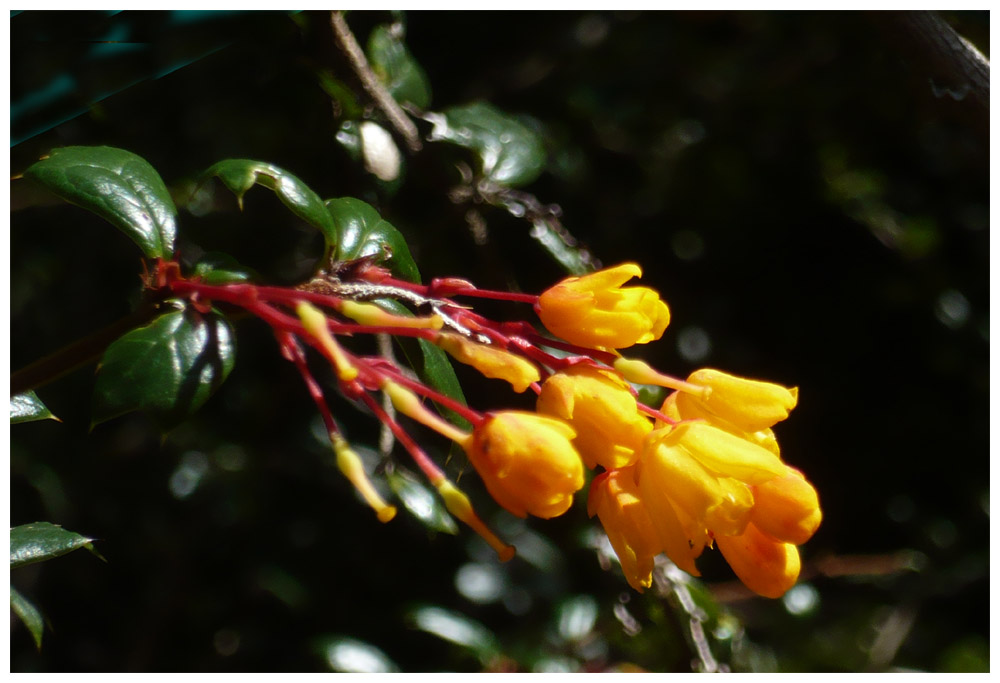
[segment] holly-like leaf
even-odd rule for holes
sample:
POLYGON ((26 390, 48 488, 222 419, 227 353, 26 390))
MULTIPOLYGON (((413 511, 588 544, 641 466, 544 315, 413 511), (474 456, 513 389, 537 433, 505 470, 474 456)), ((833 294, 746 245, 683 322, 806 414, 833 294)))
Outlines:
POLYGON ((66 147, 53 150, 50 155, 28 168, 23 175, 40 183, 65 200, 96 213, 116 226, 134 241, 148 258, 169 257, 173 254, 176 231, 176 209, 172 199, 160 176, 148 162, 131 152, 111 147, 66 147))
POLYGON ((37 647, 40 651, 44 627, 44 623, 43 618, 39 610, 29 601, 25 598, 11 585, 10 592, 10 600, 11 608, 28 629, 34 640, 37 647))
POLYGON ((92 539, 64 529, 60 526, 46 522, 36 522, 15 527, 10 530, 10 568, 12 569, 61 556, 83 547, 100 556, 92 546, 92 539))
POLYGON ((546 154, 542 138, 536 133, 515 118, 484 102, 476 102, 471 104, 447 109, 440 115, 433 116, 434 125, 429 140, 441 140, 472 150, 479 160, 481 173, 495 183, 511 187, 528 184, 537 178, 545 167, 546 154))
POLYGON ((259 279, 257 273, 248 267, 241 264, 231 255, 221 252, 206 252, 194 266, 193 275, 201 278, 202 282, 212 285, 220 285, 247 282, 259 279))
POLYGON ((441 498, 426 485, 407 472, 397 469, 387 474, 389 486, 410 513, 431 530, 443 532, 450 534, 457 534, 459 530, 457 525, 445 507, 441 498))
POLYGON ((172 427, 198 409, 224 381, 233 367, 235 356, 235 342, 229 322, 218 313, 202 314, 192 307, 162 315, 148 325, 131 331, 112 343, 105 352, 100 365, 95 389, 94 424, 98 424, 133 410, 143 410, 152 414, 164 428, 172 427))
POLYGON ((48 419, 59 420, 49 410, 37 396, 33 390, 22 394, 10 397, 10 414, 11 424, 28 422, 48 419))
POLYGON ((416 61, 401 38, 388 25, 378 25, 372 31, 368 40, 366 52, 372 69, 396 101, 402 104, 409 103, 421 109, 427 108, 431 100, 430 82, 425 72, 416 61))
POLYGON ((468 648, 477 655, 481 662, 486 663, 500 653, 499 643, 494 633, 482 624, 454 611, 435 606, 421 606, 410 611, 407 615, 408 619, 416 628, 458 645, 468 648))
POLYGON ((335 255, 337 259, 347 261, 369 256, 385 256, 385 263, 396 276, 412 282, 420 282, 420 275, 407 244, 401 233, 387 221, 370 205, 358 199, 350 197, 328 199, 325 204, 339 237, 336 247, 335 255))
POLYGON ((204 178, 218 177, 235 196, 242 211, 243 196, 256 184, 274 191, 284 205, 300 218, 321 231, 325 239, 328 249, 337 243, 338 239, 335 227, 319 196, 307 185, 291 173, 269 163, 244 159, 228 159, 216 163, 205 172, 204 178))

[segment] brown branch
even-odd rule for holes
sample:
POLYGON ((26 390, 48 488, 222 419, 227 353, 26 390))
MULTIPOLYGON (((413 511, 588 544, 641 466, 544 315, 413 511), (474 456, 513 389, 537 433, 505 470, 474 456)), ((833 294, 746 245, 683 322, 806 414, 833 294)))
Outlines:
POLYGON ((421 151, 422 146, 417 128, 380 81, 372 70, 359 44, 347 25, 341 11, 331 11, 331 24, 337 45, 344 54, 364 89, 386 117, 395 130, 404 140, 411 152, 421 151))
POLYGON ((89 363, 96 361, 110 344, 125 333, 150 321, 158 311, 158 306, 153 301, 147 301, 131 314, 92 334, 69 345, 11 374, 11 396, 21 394, 49 383, 89 363))
POLYGON ((989 131, 989 61, 974 45, 960 35, 936 13, 931 11, 874 12, 872 16, 889 35, 902 57, 913 62, 930 78, 935 95, 939 97, 947 96, 962 104, 971 121, 981 133, 989 131))

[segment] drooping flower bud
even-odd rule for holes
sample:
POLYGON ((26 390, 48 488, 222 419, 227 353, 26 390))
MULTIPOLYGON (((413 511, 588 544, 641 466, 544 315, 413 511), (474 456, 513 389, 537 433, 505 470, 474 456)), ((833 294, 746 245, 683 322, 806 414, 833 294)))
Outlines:
POLYGON ((742 534, 733 536, 717 536, 715 540, 717 546, 735 573, 746 586, 760 595, 771 598, 779 598, 796 583, 801 567, 800 557, 795 544, 781 542, 758 529, 754 524, 750 522, 742 534))
POLYGON ((593 480, 588 499, 588 512, 591 517, 597 515, 621 564, 626 579, 635 590, 642 592, 651 585, 655 556, 662 550, 650 515, 640 499, 633 467, 603 473, 593 480))
POLYGON ((646 343, 660 338, 669 322, 670 316, 668 307, 654 290, 644 287, 620 287, 631 278, 641 276, 642 270, 637 264, 628 263, 582 276, 564 279, 540 295, 536 310, 542 322, 551 333, 573 344, 590 348, 626 348, 638 343, 646 343))
POLYGON ((566 420, 577 434, 573 442, 589 469, 599 465, 609 470, 624 467, 633 464, 642 448, 643 440, 652 428, 651 420, 639 413, 636 400, 623 380, 614 372, 579 363, 554 374, 543 383, 537 402, 537 411, 566 420))
POLYGON ((493 498, 512 514, 522 518, 530 514, 543 518, 551 518, 562 514, 571 506, 573 494, 584 485, 583 464, 571 441, 576 434, 567 424, 554 418, 521 411, 504 411, 490 415, 475 427, 471 437, 463 445, 472 464, 480 475, 493 498))
POLYGON ((776 384, 743 378, 712 369, 701 369, 693 372, 686 382, 710 390, 699 395, 683 394, 677 398, 680 411, 701 409, 726 421, 746 432, 751 433, 766 429, 787 418, 789 413, 797 404, 798 387, 788 388, 776 384))
POLYGON ((751 521, 761 530, 778 540, 798 545, 805 543, 815 532, 822 520, 822 514, 816 490, 797 469, 788 467, 786 475, 753 487, 755 503, 750 516, 751 521))
POLYGON ((434 342, 457 360, 475 368, 486 377, 501 379, 509 382, 514 390, 519 393, 525 391, 531 384, 540 380, 540 375, 536 366, 526 359, 498 347, 479 343, 455 333, 441 333, 434 342))

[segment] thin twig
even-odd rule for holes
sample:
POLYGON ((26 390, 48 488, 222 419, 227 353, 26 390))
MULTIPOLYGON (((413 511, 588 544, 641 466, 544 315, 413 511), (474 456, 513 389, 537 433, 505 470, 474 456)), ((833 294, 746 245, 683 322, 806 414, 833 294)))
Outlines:
POLYGON ((341 11, 331 11, 331 23, 335 39, 338 46, 344 54, 365 90, 386 117, 395 130, 404 140, 411 152, 421 151, 422 147, 417 128, 380 81, 372 70, 359 44, 347 24, 341 11))

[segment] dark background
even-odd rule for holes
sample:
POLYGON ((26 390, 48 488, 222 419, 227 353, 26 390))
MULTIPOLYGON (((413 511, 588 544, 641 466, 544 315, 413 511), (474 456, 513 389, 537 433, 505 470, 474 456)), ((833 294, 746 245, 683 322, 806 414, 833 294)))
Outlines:
MULTIPOLYGON (((778 431, 785 460, 805 471, 820 491, 826 519, 804 548, 803 603, 746 598, 714 552, 700 564, 737 637, 717 631, 719 653, 733 668, 788 671, 988 670, 989 136, 965 100, 955 100, 894 40, 892 16, 867 13, 410 12, 406 14, 407 44, 431 80, 435 110, 480 99, 537 121, 551 150, 547 172, 526 190, 562 208, 562 223, 606 265, 635 259, 671 307, 672 322, 663 339, 635 353, 673 375, 707 365, 800 387, 800 405, 778 431)), ((62 421, 17 425, 11 432, 11 525, 47 520, 96 538, 107 564, 84 552, 12 572, 12 582, 44 612, 51 626, 40 654, 12 617, 13 671, 327 671, 323 648, 342 635, 375 645, 405 671, 465 670, 688 669, 690 660, 668 602, 649 594, 626 605, 646 628, 630 638, 612 612, 628 588, 615 567, 605 572, 589 547, 584 495, 563 519, 517 524, 498 514, 472 476, 462 480, 487 518, 532 552, 500 567, 471 533, 429 535, 406 513, 384 527, 358 502, 316 434, 316 410, 263 324, 242 320, 235 371, 205 408, 163 439, 147 416, 130 415, 89 430, 92 365, 38 390, 62 421), (412 610, 434 604, 476 620, 494 634, 488 657, 414 627, 412 610), (460 573, 492 576, 504 599, 471 602, 455 586, 460 573), (584 636, 566 628, 567 614, 594 615, 584 636)), ((267 192, 251 190, 242 216, 222 191, 208 212, 192 212, 185 199, 198 172, 229 156, 261 159, 292 171, 324 197, 352 195, 373 203, 406 237, 424 276, 468 277, 481 286, 540 291, 564 274, 529 235, 529 224, 479 204, 490 240, 476 245, 465 219, 469 206, 450 202, 456 152, 432 145, 408 160, 405 181, 395 194, 377 186, 333 139, 338 122, 315 74, 322 67, 344 75, 324 13, 22 12, 11 17, 12 176, 58 145, 113 145, 146 157, 176 194, 183 249, 226 249, 274 280, 292 282, 308 274, 320 243, 267 192)), ((127 239, 93 216, 14 179, 11 236, 11 361, 14 370, 129 313, 139 294, 140 255, 127 239)), ((375 445, 378 425, 341 399, 332 402, 353 443, 375 445)), ((988 12, 953 12, 943 17, 988 55, 988 12)), ((462 373, 471 403, 482 408, 510 405, 510 393, 462 373)), ((347 19, 361 41, 385 13, 351 13, 347 19)))

